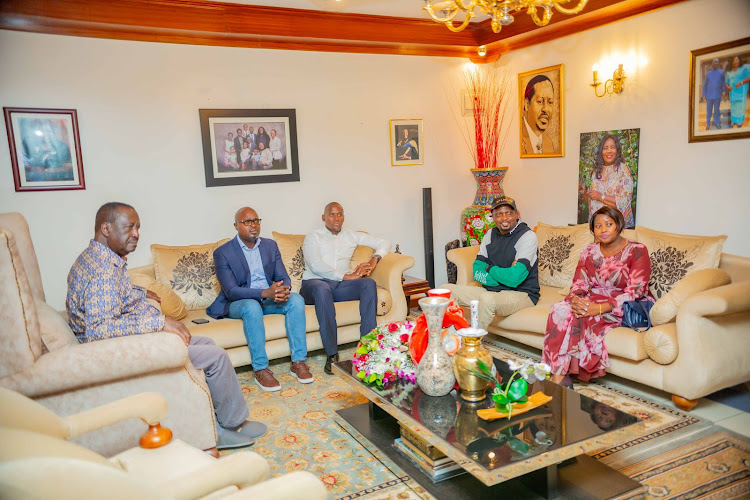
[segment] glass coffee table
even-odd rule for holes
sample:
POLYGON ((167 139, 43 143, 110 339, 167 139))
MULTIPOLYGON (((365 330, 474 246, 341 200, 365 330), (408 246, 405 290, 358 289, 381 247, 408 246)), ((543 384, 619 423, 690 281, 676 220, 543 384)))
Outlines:
MULTIPOLYGON (((448 396, 432 397, 422 393, 417 384, 401 381, 382 389, 363 384, 354 374, 351 361, 334 363, 334 370, 351 388, 368 399, 368 403, 337 411, 336 421, 368 449, 381 453, 436 498, 497 498, 501 493, 506 498, 572 498, 591 499, 628 498, 644 493, 646 487, 585 454, 589 451, 598 450, 638 435, 639 419, 549 381, 535 382, 528 393, 541 391, 553 398, 549 403, 520 416, 489 421, 478 418, 476 410, 493 406, 491 398, 475 403, 463 400, 453 390, 448 396)), ((494 360, 505 381, 509 375, 506 363, 494 360)))

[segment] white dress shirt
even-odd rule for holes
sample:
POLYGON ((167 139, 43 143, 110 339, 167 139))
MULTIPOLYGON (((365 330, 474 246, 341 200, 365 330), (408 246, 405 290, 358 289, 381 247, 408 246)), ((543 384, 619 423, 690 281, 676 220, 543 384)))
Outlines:
POLYGON ((350 262, 357 245, 367 246, 374 249, 376 255, 383 257, 389 252, 391 245, 389 241, 360 232, 356 232, 343 228, 338 235, 334 235, 327 228, 323 227, 307 234, 302 247, 305 263, 305 269, 302 280, 315 279, 325 279, 341 281, 345 274, 349 273, 350 262))
POLYGON ((542 154, 542 136, 536 134, 527 121, 525 117, 523 119, 534 153, 535 154, 542 154))
POLYGON ((282 159, 282 154, 280 150, 281 148, 281 139, 277 136, 272 138, 269 142, 269 149, 271 150, 272 154, 274 160, 278 160, 282 159))

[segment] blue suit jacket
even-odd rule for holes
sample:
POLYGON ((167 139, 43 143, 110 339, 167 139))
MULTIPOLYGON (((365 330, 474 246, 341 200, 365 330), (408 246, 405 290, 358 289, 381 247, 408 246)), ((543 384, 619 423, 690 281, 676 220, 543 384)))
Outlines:
MULTIPOLYGON (((208 315, 217 319, 225 317, 228 313, 230 303, 238 300, 247 299, 263 300, 261 296, 262 289, 250 289, 251 275, 247 261, 236 238, 232 238, 231 240, 218 247, 213 254, 216 275, 221 286, 221 291, 216 299, 206 310, 208 315)), ((291 282, 281 258, 277 243, 271 239, 262 238, 259 247, 264 272, 269 286, 272 282, 283 281, 284 285, 289 286, 291 282)))

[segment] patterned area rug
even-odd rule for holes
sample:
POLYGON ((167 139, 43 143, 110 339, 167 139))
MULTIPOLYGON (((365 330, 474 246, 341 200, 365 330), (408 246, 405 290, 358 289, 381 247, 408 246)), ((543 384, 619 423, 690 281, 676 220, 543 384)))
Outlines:
POLYGON ((750 497, 750 444, 725 432, 718 432, 711 435, 657 456, 634 464, 621 470, 626 475, 648 486, 647 498, 672 499, 729 499, 750 497))
MULTIPOLYGON (((273 476, 296 470, 306 470, 318 476, 327 486, 331 498, 376 500, 430 498, 426 492, 392 463, 377 453, 370 452, 333 420, 336 410, 367 402, 365 398, 354 393, 336 376, 325 375, 323 371, 325 356, 321 353, 309 357, 308 362, 316 379, 313 384, 301 385, 289 374, 289 358, 272 362, 271 367, 282 386, 281 390, 275 393, 265 393, 254 383, 254 373, 248 369, 238 369, 238 376, 250 409, 250 418, 267 424, 270 432, 249 449, 258 453, 268 460, 273 476)), ((598 450, 594 456, 607 462, 621 452, 646 442, 649 447, 653 440, 700 422, 697 418, 601 384, 592 383, 576 385, 576 391, 644 419, 643 435, 605 450, 598 450)), ((699 483, 691 476, 683 477, 675 467, 674 472, 666 471, 662 476, 654 475, 654 480, 678 482, 686 490, 699 487, 699 483)), ((489 339, 487 346, 497 358, 504 359, 522 356, 489 339)), ((341 359, 352 357, 354 345, 341 350, 341 359)), ((716 482, 714 488, 725 488, 716 482)), ((642 463, 652 463, 657 457, 642 463)), ((657 485, 649 479, 645 483, 657 485)), ((643 473, 638 469, 631 474, 643 473)), ((699 496, 678 498, 703 498, 699 496)))

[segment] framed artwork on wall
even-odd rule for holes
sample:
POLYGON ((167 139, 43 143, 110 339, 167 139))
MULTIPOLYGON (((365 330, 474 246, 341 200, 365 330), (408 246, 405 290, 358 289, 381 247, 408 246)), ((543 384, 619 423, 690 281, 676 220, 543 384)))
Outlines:
POLYGON ((563 65, 561 64, 518 74, 520 141, 520 158, 528 158, 564 157, 564 82, 563 65))
POLYGON ((748 94, 750 87, 750 37, 691 51, 689 76, 690 80, 689 105, 689 142, 715 141, 750 137, 750 100, 748 94))
POLYGON ((76 109, 52 109, 3 107, 9 145, 14 182, 16 192, 31 191, 72 190, 85 189, 85 185, 76 109))
POLYGON ((296 109, 199 109, 203 145, 206 187, 262 183, 289 182, 300 181, 297 146, 296 109))
POLYGON ((578 223, 587 223, 593 213, 605 205, 615 207, 622 213, 625 220, 625 228, 635 228, 636 204, 637 193, 640 129, 625 129, 582 133, 580 140, 578 196, 578 223))
POLYGON ((390 139, 391 161, 392 166, 413 165, 424 164, 423 133, 423 123, 421 119, 395 119, 390 121, 390 139))

